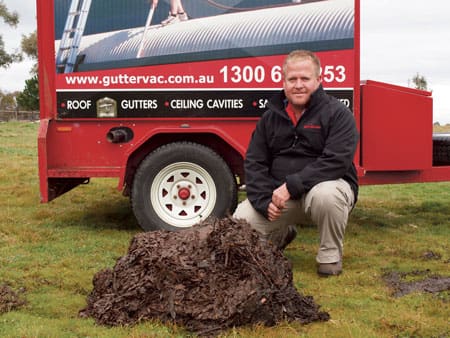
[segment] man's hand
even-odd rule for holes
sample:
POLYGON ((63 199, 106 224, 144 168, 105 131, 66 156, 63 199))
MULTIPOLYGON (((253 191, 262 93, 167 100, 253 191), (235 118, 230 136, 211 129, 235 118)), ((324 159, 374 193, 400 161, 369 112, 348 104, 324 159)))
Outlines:
POLYGON ((281 215, 281 209, 280 209, 272 202, 270 202, 267 211, 269 221, 273 221, 280 217, 281 215))
POLYGON ((288 190, 287 191, 286 183, 285 183, 273 191, 272 198, 272 200, 268 207, 268 219, 271 221, 275 220, 280 217, 281 213, 281 210, 286 207, 286 203, 290 198, 290 194, 288 190))
POLYGON ((272 198, 272 203, 274 203, 279 209, 283 209, 286 205, 285 206, 286 203, 290 198, 291 197, 286 185, 286 183, 285 183, 273 191, 272 198))

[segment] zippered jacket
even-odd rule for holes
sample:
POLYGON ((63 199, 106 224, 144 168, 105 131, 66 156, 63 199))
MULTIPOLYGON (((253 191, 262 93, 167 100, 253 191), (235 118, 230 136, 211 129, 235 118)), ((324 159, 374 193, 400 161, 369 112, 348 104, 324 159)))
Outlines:
POLYGON ((245 178, 247 197, 255 209, 266 217, 268 206, 272 198, 272 192, 285 182, 292 199, 299 199, 314 186, 320 182, 342 178, 350 184, 356 199, 358 194, 358 183, 356 170, 353 161, 359 137, 353 114, 346 106, 337 99, 327 94, 321 85, 313 94, 305 110, 295 126, 285 109, 287 101, 283 90, 269 101, 267 105, 268 110, 260 118, 252 135, 245 159, 245 178))

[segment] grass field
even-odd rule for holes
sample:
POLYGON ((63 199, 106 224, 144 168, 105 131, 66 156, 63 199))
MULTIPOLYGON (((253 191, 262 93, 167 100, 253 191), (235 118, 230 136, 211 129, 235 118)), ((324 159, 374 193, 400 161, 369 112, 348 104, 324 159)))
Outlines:
MULTIPOLYGON (((92 289, 92 276, 101 269, 113 267, 117 258, 125 254, 132 237, 140 231, 132 214, 128 199, 116 190, 117 180, 95 179, 88 185, 81 186, 48 204, 40 204, 36 142, 38 124, 11 122, 0 124, 0 285, 7 284, 28 303, 20 307, 0 314, 0 337, 184 337, 189 335, 181 328, 154 322, 147 322, 131 327, 104 327, 95 325, 94 320, 78 318, 78 311, 86 306, 86 298, 92 289)), ((333 278, 320 278, 316 275, 314 258, 317 250, 317 233, 314 227, 299 229, 299 237, 284 251, 293 264, 294 282, 301 294, 310 295, 331 315, 331 321, 303 325, 296 323, 281 323, 275 327, 267 328, 262 326, 237 328, 224 333, 222 337, 450 337, 450 297, 449 290, 437 293, 417 292, 395 298, 383 279, 384 274, 393 271, 407 272, 420 271, 428 275, 437 274, 450 277, 450 182, 439 183, 373 186, 362 187, 359 201, 350 219, 346 235, 343 275, 333 278)), ((420 277, 412 274, 407 277, 410 282, 420 277)))

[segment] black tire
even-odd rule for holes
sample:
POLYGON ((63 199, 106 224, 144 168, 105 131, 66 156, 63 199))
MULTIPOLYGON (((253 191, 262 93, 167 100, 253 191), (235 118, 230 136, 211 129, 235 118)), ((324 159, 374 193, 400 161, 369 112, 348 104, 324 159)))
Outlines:
POLYGON ((221 157, 211 149, 199 144, 187 142, 178 142, 162 146, 151 153, 143 160, 136 172, 133 182, 131 196, 132 208, 138 222, 143 229, 147 231, 160 229, 174 231, 188 228, 210 216, 221 217, 234 211, 237 203, 237 187, 235 178, 227 165, 221 157))
POLYGON ((450 134, 444 134, 442 135, 438 134, 433 134, 433 165, 437 166, 441 165, 450 165, 450 134))

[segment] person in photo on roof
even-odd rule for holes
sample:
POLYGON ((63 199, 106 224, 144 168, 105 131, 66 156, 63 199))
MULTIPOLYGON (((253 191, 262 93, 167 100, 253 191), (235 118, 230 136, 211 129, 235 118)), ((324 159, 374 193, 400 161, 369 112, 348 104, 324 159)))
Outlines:
POLYGON ((181 0, 170 0, 170 10, 168 18, 162 21, 161 25, 165 26, 166 25, 188 20, 188 16, 183 7, 181 0))
POLYGON ((353 114, 342 102, 326 93, 321 85, 320 60, 313 52, 302 50, 297 50, 290 53, 286 58, 283 65, 283 89, 267 103, 267 109, 258 122, 250 140, 245 159, 245 170, 247 199, 239 204, 233 216, 238 219, 244 219, 258 232, 264 240, 268 240, 282 250, 297 236, 296 225, 313 223, 318 227, 320 243, 316 259, 318 264, 317 271, 320 276, 339 275, 342 271, 344 233, 349 215, 357 200, 358 190, 357 174, 353 161, 359 137, 353 114))

